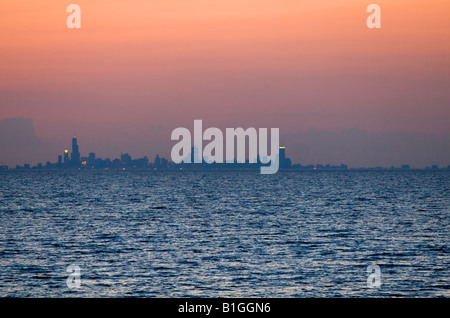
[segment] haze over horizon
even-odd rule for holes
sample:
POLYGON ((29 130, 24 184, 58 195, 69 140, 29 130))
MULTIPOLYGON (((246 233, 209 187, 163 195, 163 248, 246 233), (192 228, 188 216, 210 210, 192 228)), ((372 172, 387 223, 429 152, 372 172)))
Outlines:
MULTIPOLYGON (((450 157, 450 139, 429 134, 421 133, 369 133, 360 129, 337 129, 333 131, 322 131, 314 129, 310 129, 305 132, 281 136, 281 145, 286 146, 288 157, 292 158, 294 164, 299 163, 303 165, 329 164, 334 165, 346 164, 351 168, 373 167, 399 167, 405 164, 421 169, 435 165, 444 168, 448 166, 446 159, 450 157), (436 158, 445 158, 441 161, 436 158)), ((6 164, 12 168, 18 165, 57 162, 57 155, 63 155, 64 149, 71 151, 71 138, 62 145, 52 144, 35 134, 32 120, 23 118, 8 118, 0 121, 0 150, 1 156, 0 165, 6 164)), ((170 160, 170 147, 174 142, 160 148, 142 148, 137 144, 129 143, 127 147, 119 147, 115 144, 98 144, 88 139, 82 139, 78 142, 81 149, 81 155, 87 157, 90 152, 94 152, 97 157, 114 159, 120 157, 121 153, 128 153, 135 159, 147 156, 151 162, 157 154, 170 160)), ((205 146, 209 141, 204 141, 205 146)))
POLYGON ((280 128, 280 142, 287 146, 287 154, 296 164, 346 164, 350 167, 410 165, 418 169, 435 164, 446 167, 450 163, 450 22, 446 13, 450 11, 450 2, 441 0, 429 1, 420 0, 375 1, 381 7, 382 29, 368 29, 366 7, 374 1, 345 0, 341 1, 251 0, 209 1, 205 0, 129 1, 77 1, 81 8, 81 29, 67 29, 65 22, 67 17, 66 8, 71 2, 51 0, 43 2, 0 0, 0 105, 0 163, 13 167, 18 164, 55 161, 76 134, 83 156, 94 151, 98 156, 116 158, 124 151, 135 157, 148 156, 151 160, 157 153, 170 159, 170 132, 177 127, 193 128, 193 119, 202 119, 206 127, 280 128))

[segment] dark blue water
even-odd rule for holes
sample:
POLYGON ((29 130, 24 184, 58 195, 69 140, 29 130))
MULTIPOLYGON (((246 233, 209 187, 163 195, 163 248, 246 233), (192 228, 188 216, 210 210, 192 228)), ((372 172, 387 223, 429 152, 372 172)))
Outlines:
POLYGON ((4 172, 0 174, 0 296, 25 297, 182 297, 186 296, 225 297, 368 297, 376 296, 427 297, 450 296, 449 265, 450 171, 348 171, 280 172, 275 175, 261 175, 257 172, 231 171, 216 172, 90 171, 25 172, 4 172), (381 267, 381 288, 368 288, 366 268, 373 262, 381 267), (76 289, 68 289, 66 268, 73 263, 81 267, 81 286, 76 289))

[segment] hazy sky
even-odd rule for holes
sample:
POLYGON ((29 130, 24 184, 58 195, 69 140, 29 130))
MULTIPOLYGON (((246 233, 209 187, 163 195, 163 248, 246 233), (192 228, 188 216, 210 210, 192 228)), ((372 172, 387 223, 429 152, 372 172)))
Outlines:
POLYGON ((279 127, 282 140, 294 162, 339 164, 343 162, 355 166, 409 163, 418 166, 433 164, 449 165, 450 127, 450 2, 446 0, 421 1, 407 0, 301 0, 129 0, 125 1, 101 0, 42 1, 0 0, 0 164, 21 164, 39 159, 55 161, 57 155, 70 145, 72 135, 78 136, 82 156, 94 150, 100 157, 116 157, 127 151, 134 157, 159 153, 168 157, 173 143, 170 139, 170 132, 177 127, 193 128, 193 119, 202 119, 204 127, 279 127), (23 125, 27 135, 34 124, 33 146, 25 143, 37 156, 32 160, 14 142, 18 130, 7 127, 23 125), (366 7, 372 3, 380 4, 382 29, 368 29, 366 7), (68 29, 66 8, 72 2, 81 6, 81 29, 68 29), (331 140, 346 147, 329 150, 331 140), (33 121, 6 120, 22 117, 33 121), (355 140, 365 145, 352 147, 355 140))

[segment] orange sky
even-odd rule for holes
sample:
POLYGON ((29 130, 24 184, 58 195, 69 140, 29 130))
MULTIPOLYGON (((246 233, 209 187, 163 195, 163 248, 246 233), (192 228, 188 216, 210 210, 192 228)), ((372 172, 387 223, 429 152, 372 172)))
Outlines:
POLYGON ((299 0, 183 0, 73 1, 81 6, 82 29, 72 31, 66 27, 66 6, 73 2, 57 0, 42 1, 0 0, 0 119, 22 116, 33 119, 37 135, 52 143, 63 145, 75 133, 86 140, 85 145, 94 149, 101 149, 101 144, 117 142, 115 149, 103 148, 104 152, 144 149, 138 155, 152 153, 146 148, 157 148, 170 142, 170 131, 179 126, 192 126, 192 119, 204 119, 204 125, 224 127, 280 127, 281 134, 291 134, 311 128, 326 130, 341 128, 358 128, 373 132, 419 132, 450 136, 450 95, 448 91, 450 64, 450 2, 446 0, 423 1, 299 0), (382 29, 372 31, 366 27, 366 7, 375 1, 382 9, 382 29))

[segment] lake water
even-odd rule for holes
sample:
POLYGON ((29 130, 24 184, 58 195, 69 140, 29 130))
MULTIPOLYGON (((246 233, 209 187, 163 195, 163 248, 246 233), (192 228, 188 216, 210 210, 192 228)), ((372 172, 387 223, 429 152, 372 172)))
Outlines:
POLYGON ((274 175, 260 175, 258 171, 28 171, 0 172, 0 296, 23 297, 346 297, 450 297, 450 249, 449 245, 450 201, 450 171, 339 171, 279 172, 274 175), (72 289, 67 286, 67 267, 72 264, 79 265, 81 287, 72 289), (379 265, 381 284, 380 288, 369 288, 367 267, 372 264, 379 265))

